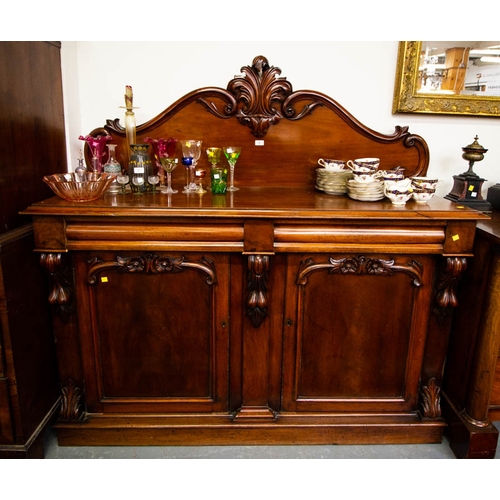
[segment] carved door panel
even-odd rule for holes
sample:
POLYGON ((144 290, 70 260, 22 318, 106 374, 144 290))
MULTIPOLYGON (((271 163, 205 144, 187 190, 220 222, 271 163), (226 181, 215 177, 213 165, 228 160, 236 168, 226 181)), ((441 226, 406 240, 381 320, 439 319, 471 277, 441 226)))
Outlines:
POLYGON ((85 397, 88 412, 197 412, 228 411, 228 384, 229 256, 220 254, 215 256, 203 254, 170 255, 99 252, 79 253, 75 258, 76 276, 85 385, 85 397))
POLYGON ((434 262, 432 258, 423 256, 400 256, 395 259, 385 256, 315 255, 311 257, 295 255, 289 257, 287 272, 287 292, 285 310, 285 325, 283 411, 357 411, 364 412, 411 411, 417 409, 419 380, 425 344, 434 262))

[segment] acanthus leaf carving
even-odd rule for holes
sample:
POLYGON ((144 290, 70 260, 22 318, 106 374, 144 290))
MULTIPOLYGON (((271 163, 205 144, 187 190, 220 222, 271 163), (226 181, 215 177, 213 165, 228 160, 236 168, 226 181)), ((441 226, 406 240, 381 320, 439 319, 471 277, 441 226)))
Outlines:
POLYGON ((421 395, 422 403, 421 402, 422 416, 425 418, 435 419, 441 417, 440 396, 440 388, 437 384, 435 378, 431 378, 426 385, 422 387, 421 391, 421 395))
POLYGON ((253 61, 252 66, 246 66, 240 69, 246 76, 235 78, 228 83, 228 91, 235 95, 237 101, 242 103, 235 115, 241 124, 249 127, 255 137, 259 138, 265 136, 271 124, 277 124, 283 117, 281 105, 285 99, 292 91, 292 85, 283 77, 279 77, 281 69, 269 66, 268 60, 262 56, 257 56, 253 61))
POLYGON ((61 421, 80 421, 83 417, 82 392, 72 379, 70 379, 67 386, 63 387, 59 417, 61 421))
POLYGON ((176 273, 182 272, 186 268, 196 269, 207 275, 206 282, 210 285, 217 283, 215 268, 214 262, 204 257, 198 261, 189 261, 183 256, 177 258, 167 257, 161 257, 152 253, 148 253, 143 255, 126 258, 119 256, 114 260, 104 261, 96 257, 89 261, 87 280, 89 284, 95 284, 97 281, 97 276, 102 270, 114 268, 123 273, 138 273, 153 274, 176 273))
POLYGON ((316 270, 327 269, 330 274, 355 274, 359 275, 364 274, 385 276, 389 276, 396 272, 403 272, 411 277, 414 286, 420 287, 422 283, 422 266, 419 262, 412 260, 403 265, 395 263, 393 259, 387 260, 362 256, 349 257, 338 259, 330 257, 327 262, 316 263, 311 257, 301 264, 297 280, 297 285, 305 285, 307 282, 307 275, 316 270))

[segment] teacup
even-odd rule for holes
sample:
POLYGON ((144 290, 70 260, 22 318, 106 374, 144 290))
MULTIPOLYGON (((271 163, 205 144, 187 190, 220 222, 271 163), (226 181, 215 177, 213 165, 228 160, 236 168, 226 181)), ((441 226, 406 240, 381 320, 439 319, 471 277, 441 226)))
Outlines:
POLYGON ((379 167, 380 163, 380 158, 360 158, 353 160, 348 160, 346 165, 354 171, 369 172, 377 171, 379 167))
POLYGON ((404 179, 404 167, 397 167, 394 169, 385 171, 381 171, 383 176, 384 181, 385 180, 400 180, 404 179))
POLYGON ((427 189, 425 190, 420 191, 414 190, 412 194, 412 195, 414 199, 417 203, 424 204, 428 202, 434 195, 435 194, 435 190, 427 189))
POLYGON ((397 205, 405 205, 408 200, 412 197, 412 191, 411 187, 406 190, 391 189, 384 185, 384 192, 385 196, 391 200, 392 204, 397 205))
POLYGON ((317 163, 326 169, 326 170, 336 172, 341 172, 345 170, 346 170, 346 162, 342 160, 328 159, 324 159, 320 158, 317 163))
POLYGON ((401 192, 410 191, 412 190, 412 180, 409 178, 402 178, 404 179, 396 180, 397 179, 384 180, 385 187, 390 191, 396 190, 401 192))
POLYGON ((380 173, 376 171, 368 172, 363 171, 353 170, 354 180, 358 182, 365 183, 372 182, 381 177, 380 173))
POLYGON ((436 189, 439 184, 442 182, 435 178, 429 177, 423 177, 417 176, 411 178, 412 180, 412 185, 417 188, 422 189, 436 189))

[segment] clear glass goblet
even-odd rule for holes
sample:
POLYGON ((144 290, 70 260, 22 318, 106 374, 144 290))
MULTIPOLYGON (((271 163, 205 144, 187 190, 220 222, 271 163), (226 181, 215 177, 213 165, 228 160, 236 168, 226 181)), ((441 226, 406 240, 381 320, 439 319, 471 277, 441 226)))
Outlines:
POLYGON ((134 193, 134 195, 143 195, 143 191, 145 186, 145 179, 143 176, 139 175, 134 175, 132 178, 132 184, 138 188, 134 193))
POLYGON ((237 191, 239 188, 234 187, 234 173, 235 165, 240 155, 241 151, 241 147, 231 146, 222 148, 226 157, 230 167, 229 185, 226 191, 237 191))
POLYGON ((191 192, 190 187, 191 169, 193 162, 193 158, 191 157, 183 157, 181 160, 182 164, 186 167, 186 184, 184 187, 183 193, 189 193, 191 192))
POLYGON ((201 152, 202 140, 181 140, 181 145, 183 153, 183 158, 192 158, 192 163, 189 167, 190 178, 187 189, 182 192, 189 192, 196 191, 197 187, 194 177, 194 173, 196 168, 197 162, 201 156, 201 152))
POLYGON ((120 188, 119 194, 123 195, 126 194, 125 187, 129 182, 129 176, 126 174, 119 174, 115 177, 118 184, 119 184, 121 189, 120 188))
POLYGON ((151 175, 149 176, 148 177, 148 181, 149 183, 152 187, 152 193, 155 194, 156 192, 156 186, 159 182, 160 181, 160 177, 157 175, 151 175))

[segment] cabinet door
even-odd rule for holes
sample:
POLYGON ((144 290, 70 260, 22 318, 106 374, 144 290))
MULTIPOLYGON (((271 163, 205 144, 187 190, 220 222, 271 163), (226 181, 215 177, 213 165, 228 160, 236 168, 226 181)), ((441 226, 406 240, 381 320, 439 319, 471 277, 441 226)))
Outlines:
POLYGON ((387 256, 305 255, 293 255, 288 258, 285 323, 283 411, 410 411, 416 409, 419 379, 425 343, 434 265, 432 258, 420 256, 401 256, 395 259, 387 256))
POLYGON ((227 411, 228 401, 229 260, 227 255, 183 254, 176 255, 142 254, 126 252, 120 254, 76 252, 75 256, 79 325, 81 338, 87 412, 194 412, 227 411))

